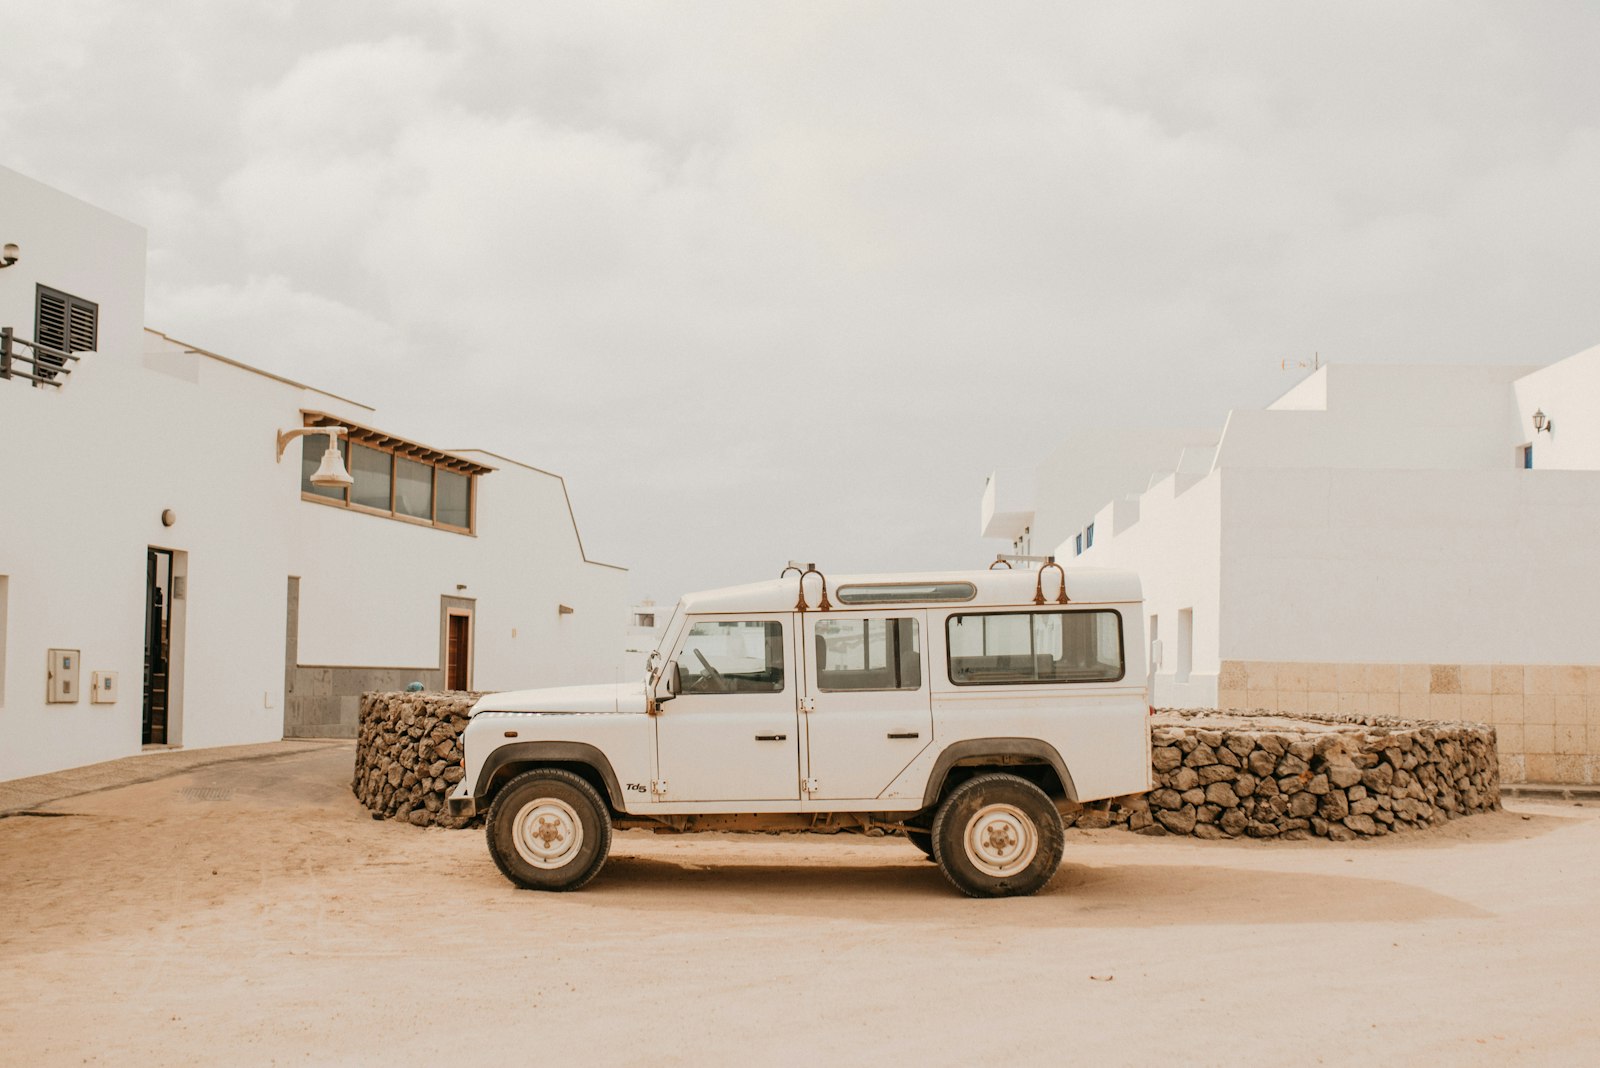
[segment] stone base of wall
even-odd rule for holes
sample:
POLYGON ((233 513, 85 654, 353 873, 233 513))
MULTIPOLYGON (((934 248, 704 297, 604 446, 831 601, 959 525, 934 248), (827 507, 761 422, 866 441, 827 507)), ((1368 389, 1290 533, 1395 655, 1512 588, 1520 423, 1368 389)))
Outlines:
POLYGON ((1367 716, 1489 724, 1497 729, 1502 781, 1577 784, 1600 784, 1600 665, 1573 665, 1306 663, 1245 661, 1223 661, 1218 678, 1217 708, 1227 711, 1264 712, 1286 715, 1367 716))
POLYGON ((1080 827, 1119 825, 1147 835, 1181 834, 1204 838, 1323 838, 1339 842, 1431 826, 1463 815, 1499 809, 1499 768, 1494 729, 1480 724, 1417 722, 1368 717, 1256 717, 1224 715, 1211 711, 1162 711, 1153 730, 1154 790, 1140 801, 1100 811, 1092 807, 1073 821, 1080 827))
POLYGON ((352 789, 359 801, 377 818, 403 819, 417 826, 463 827, 479 821, 450 817, 443 800, 463 775, 460 735, 468 723, 467 713, 481 694, 456 692, 414 693, 399 692, 362 694, 352 789))
POLYGON ((357 738, 362 695, 374 691, 401 691, 412 682, 421 682, 426 688, 437 690, 443 683, 440 669, 322 666, 297 665, 290 671, 285 700, 284 738, 357 738))

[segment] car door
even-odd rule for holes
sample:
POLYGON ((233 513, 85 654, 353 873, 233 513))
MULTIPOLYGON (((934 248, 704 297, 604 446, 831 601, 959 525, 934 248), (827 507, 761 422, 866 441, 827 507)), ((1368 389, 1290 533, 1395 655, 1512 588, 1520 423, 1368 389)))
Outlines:
POLYGON ((869 611, 816 614, 803 616, 806 669, 806 740, 812 799, 861 800, 877 798, 933 739, 925 611, 877 607, 869 611))
POLYGON ((792 800, 799 798, 798 680, 792 666, 795 662, 793 613, 691 617, 669 661, 677 669, 679 693, 662 704, 655 718, 659 782, 658 800, 708 802, 792 800))

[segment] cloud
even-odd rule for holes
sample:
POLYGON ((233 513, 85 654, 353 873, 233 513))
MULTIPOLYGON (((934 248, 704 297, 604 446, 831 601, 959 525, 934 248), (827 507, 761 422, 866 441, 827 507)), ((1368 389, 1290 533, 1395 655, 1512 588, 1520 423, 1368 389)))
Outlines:
POLYGON ((507 5, 488 2, 148 6, 24 1, 0 17, 20 56, 0 96, 0 133, 10 164, 151 225, 151 325, 380 405, 380 416, 440 429, 426 439, 484 445, 566 473, 594 553, 636 567, 641 594, 747 579, 799 554, 836 568, 980 563, 990 549, 970 536, 985 471, 1048 449, 1060 427, 1148 421, 1201 425, 1278 393, 1283 357, 1542 362, 1595 342, 1600 134, 1588 102, 1600 96, 1600 15, 1575 5, 1352 4, 1320 9, 1259 3, 1114 5, 1038 4, 507 5))

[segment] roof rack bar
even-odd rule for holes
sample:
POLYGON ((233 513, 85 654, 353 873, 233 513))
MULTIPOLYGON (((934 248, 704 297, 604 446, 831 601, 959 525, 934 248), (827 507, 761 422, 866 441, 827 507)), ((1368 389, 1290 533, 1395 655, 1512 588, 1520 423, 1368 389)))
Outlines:
POLYGON ((995 560, 990 566, 989 570, 994 570, 1002 563, 1009 567, 1014 563, 1036 563, 1044 565, 1056 564, 1056 559, 1054 555, 1030 555, 998 553, 995 560))

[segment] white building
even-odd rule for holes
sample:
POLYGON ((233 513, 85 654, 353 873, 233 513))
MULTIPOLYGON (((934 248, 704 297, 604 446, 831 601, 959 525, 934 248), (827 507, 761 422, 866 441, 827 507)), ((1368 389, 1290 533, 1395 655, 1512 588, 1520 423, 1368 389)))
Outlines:
POLYGON ((643 678, 649 654, 656 649, 672 611, 672 606, 660 606, 650 599, 645 599, 627 608, 624 638, 622 678, 629 680, 643 678))
POLYGON ((1600 782, 1600 552, 1600 347, 1545 367, 1338 365, 1316 371, 1265 410, 1235 410, 1215 433, 1133 431, 1084 436, 1039 468, 1031 502, 992 478, 983 500, 982 534, 1016 544, 1026 531, 1035 553, 1055 553, 1063 562, 1135 568, 1145 581, 1154 701, 1162 705, 1380 714, 1487 721, 1497 726, 1508 780, 1600 782))
POLYGON ((14 340, 11 376, 0 382, 0 725, 0 780, 138 753, 145 745, 217 746, 299 735, 351 736, 362 690, 405 687, 496 689, 616 678, 625 571, 586 559, 560 477, 481 450, 435 448, 389 430, 370 408, 200 349, 143 327, 145 235, 141 228, 0 168, 0 243, 17 243, 21 258, 0 271, 0 327, 83 354, 36 384, 25 378, 34 351, 14 340), (279 463, 278 431, 314 424, 344 428, 342 451, 356 482, 350 491, 326 491, 308 483, 329 439, 319 435, 292 442, 279 463))

